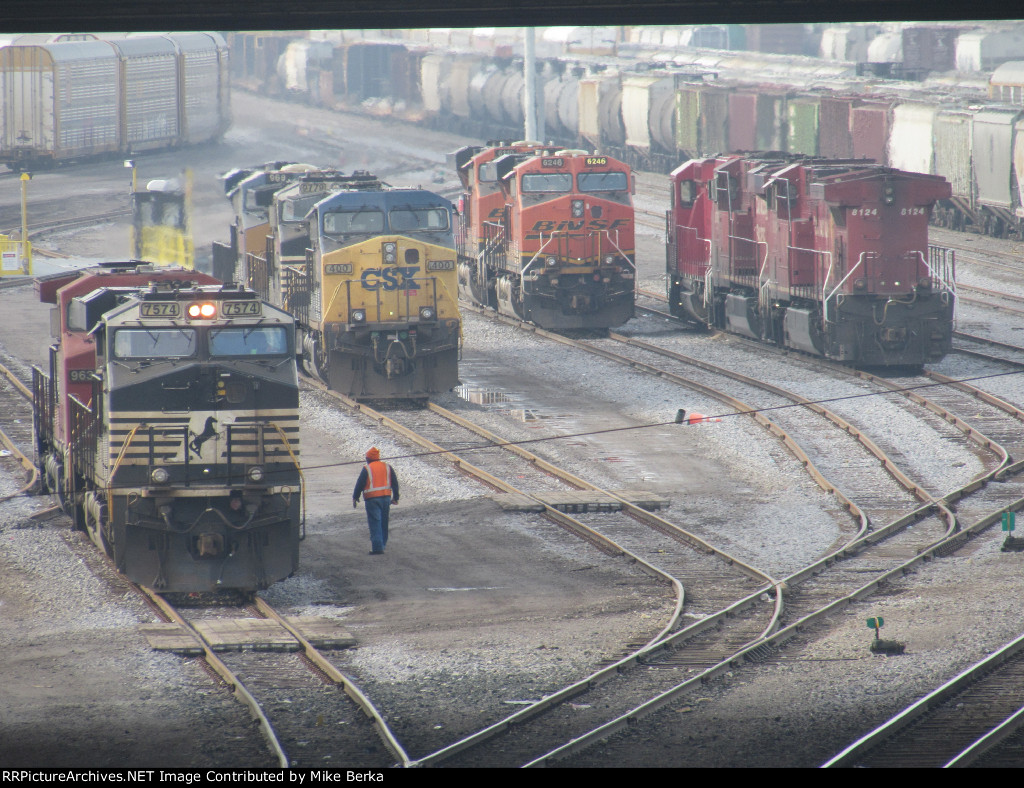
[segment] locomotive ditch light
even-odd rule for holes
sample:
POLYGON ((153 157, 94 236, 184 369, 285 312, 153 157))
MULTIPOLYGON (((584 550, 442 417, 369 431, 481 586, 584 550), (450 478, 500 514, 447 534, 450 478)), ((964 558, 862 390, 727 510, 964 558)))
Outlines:
POLYGON ((356 309, 351 312, 350 317, 350 321, 354 323, 361 323, 365 322, 366 318, 366 314, 364 310, 360 309, 356 309))
POLYGON ((431 320, 435 318, 435 313, 433 308, 428 306, 429 307, 421 307, 419 311, 420 319, 425 320, 431 320))
POLYGON ((932 281, 930 277, 921 277, 918 282, 918 289, 923 290, 930 290, 932 286, 932 281))
POLYGON ((865 279, 861 278, 854 281, 854 290, 862 291, 867 289, 867 283, 865 279))
POLYGON ((247 471, 246 475, 249 481, 255 483, 259 483, 263 481, 265 477, 264 469, 259 466, 252 466, 247 471))
POLYGON ((584 200, 573 200, 571 206, 572 216, 575 218, 579 218, 583 217, 584 213, 584 200))
POLYGON ((615 261, 615 257, 612 255, 607 255, 604 259, 605 266, 606 265, 612 265, 615 261))
POLYGON ((546 260, 546 264, 548 267, 552 267, 556 265, 558 260, 554 257, 548 257, 546 260))
POLYGON ((216 304, 213 302, 194 302, 187 307, 186 314, 191 319, 213 319, 216 315, 216 304))
POLYGON ((170 475, 167 469, 162 467, 158 467, 153 469, 150 476, 151 480, 154 484, 165 484, 170 480, 170 475))

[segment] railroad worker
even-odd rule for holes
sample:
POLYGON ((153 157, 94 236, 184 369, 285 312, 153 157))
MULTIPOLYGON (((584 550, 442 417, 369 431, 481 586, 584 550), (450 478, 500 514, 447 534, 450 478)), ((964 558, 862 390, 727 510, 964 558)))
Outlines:
POLYGON ((373 447, 366 452, 366 465, 362 468, 353 492, 353 508, 357 507, 360 494, 363 497, 371 540, 371 555, 383 554, 388 540, 389 509, 393 502, 396 506, 399 501, 399 489, 398 480, 393 468, 380 460, 380 453, 378 447, 373 447))

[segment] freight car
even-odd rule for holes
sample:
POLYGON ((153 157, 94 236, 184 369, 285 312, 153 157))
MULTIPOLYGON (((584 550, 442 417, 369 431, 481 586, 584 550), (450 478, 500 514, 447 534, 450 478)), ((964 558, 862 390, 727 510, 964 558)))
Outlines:
POLYGON ((781 154, 723 156, 690 160, 670 175, 671 197, 667 218, 667 285, 672 313, 697 323, 851 364, 912 367, 940 360, 951 348, 955 295, 950 259, 928 244, 928 219, 937 201, 950 197, 950 184, 938 176, 904 172, 855 160, 827 160, 781 154))
MULTIPOLYGON (((964 31, 952 27, 915 25, 875 31, 860 42, 897 43, 887 69, 920 77, 927 71, 949 67, 954 39, 960 52, 987 43, 991 58, 964 58, 995 73, 934 73, 920 82, 857 76, 856 62, 749 51, 701 49, 679 45, 685 28, 634 28, 621 43, 619 54, 643 57, 537 59, 537 95, 544 104, 537 136, 561 148, 598 150, 637 169, 667 173, 684 160, 742 151, 770 150, 833 158, 866 158, 897 169, 944 176, 952 186, 951 198, 941 200, 932 213, 934 224, 1006 238, 1024 238, 1024 67, 1012 58, 1019 25, 964 31)), ((466 134, 514 139, 522 133, 524 84, 519 40, 489 43, 484 31, 466 31, 456 44, 454 30, 446 42, 425 31, 414 41, 336 41, 330 73, 322 72, 320 100, 327 105, 384 113, 466 134), (330 82, 331 99, 322 86, 330 82)))
POLYGON ((458 236, 459 289, 468 300, 549 329, 603 329, 623 324, 634 315, 635 287, 634 215, 632 195, 635 191, 632 174, 626 165, 610 157, 577 150, 550 149, 532 142, 498 143, 459 149, 451 157, 465 190, 462 200, 458 236))
POLYGON ((298 382, 293 318, 237 285, 224 285, 196 271, 116 262, 39 284, 41 301, 52 303, 57 342, 50 348, 49 373, 33 369, 36 453, 45 492, 54 493, 76 528, 84 530, 130 580, 167 592, 255 591, 291 575, 297 568, 302 522, 302 480, 299 462, 298 382))
POLYGON ((207 142, 221 137, 230 124, 230 95, 227 45, 218 33, 177 33, 106 40, 59 41, 54 43, 16 43, 0 49, 0 162, 15 170, 33 169, 103 155, 129 155, 144 151, 207 142))
POLYGON ((295 316, 300 330, 303 361, 306 371, 321 378, 332 389, 361 400, 423 400, 457 386, 461 332, 451 202, 426 190, 391 187, 368 172, 309 171, 281 184, 266 199, 267 233, 262 251, 245 253, 240 274, 252 287, 295 316))

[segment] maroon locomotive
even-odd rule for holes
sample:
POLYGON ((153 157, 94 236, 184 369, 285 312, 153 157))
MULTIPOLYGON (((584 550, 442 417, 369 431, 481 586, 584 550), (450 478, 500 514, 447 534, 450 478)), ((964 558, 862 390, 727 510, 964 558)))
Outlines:
POLYGON ((827 160, 771 153, 694 159, 678 167, 670 176, 671 200, 667 220, 667 287, 672 314, 693 322, 833 359, 865 366, 916 366, 941 359, 950 350, 955 297, 951 258, 928 243, 928 220, 936 201, 950 197, 950 184, 938 176, 899 171, 863 160, 827 160))

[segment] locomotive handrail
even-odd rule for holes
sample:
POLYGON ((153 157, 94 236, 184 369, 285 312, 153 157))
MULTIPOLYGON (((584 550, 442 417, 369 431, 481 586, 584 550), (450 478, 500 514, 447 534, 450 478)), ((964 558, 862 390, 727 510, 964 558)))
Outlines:
POLYGON ((942 286, 946 290, 956 297, 955 282, 955 278, 951 277, 948 281, 937 273, 925 256, 920 250, 914 250, 920 259, 921 263, 926 267, 933 280, 937 280, 942 286))
POLYGON ((830 261, 829 268, 826 274, 825 283, 822 290, 823 296, 823 325, 829 322, 828 312, 830 300, 843 285, 864 262, 869 253, 867 252, 862 252, 859 257, 857 262, 845 276, 840 280, 831 293, 825 294, 825 289, 832 274, 833 263, 830 261))
MULTIPOLYGON (((605 233, 609 241, 631 268, 635 271, 636 269, 635 263, 629 260, 628 256, 621 248, 618 243, 617 238, 613 240, 608 230, 602 230, 598 233, 605 233)), ((600 249, 599 254, 600 256, 600 249)))
POLYGON ((701 237, 699 234, 699 228, 687 225, 679 224, 674 224, 674 229, 679 230, 685 230, 693 232, 696 240, 707 245, 708 249, 708 263, 710 266, 710 255, 712 248, 712 243, 711 239, 701 237))
POLYGON ((540 247, 520 273, 524 277, 531 267, 541 255, 546 247, 553 241, 558 233, 558 231, 553 231, 546 243, 543 239, 544 232, 540 232, 539 236, 541 243, 540 247))
MULTIPOLYGON (((554 230, 546 242, 543 239, 543 232, 538 233, 541 241, 541 246, 521 271, 521 275, 524 276, 534 264, 544 251, 547 246, 559 236, 571 236, 570 231, 564 231, 554 230)), ((635 264, 630 261, 628 255, 622 250, 617 241, 611 237, 609 230, 598 230, 591 233, 583 233, 582 235, 591 237, 604 235, 607 239, 635 271, 635 264)), ((600 243, 598 246, 598 262, 600 262, 600 243)))
POLYGON ((270 424, 278 433, 288 453, 292 460, 299 475, 300 483, 300 491, 302 503, 301 523, 302 529, 300 540, 304 540, 306 535, 305 530, 306 498, 306 487, 305 480, 301 465, 292 448, 290 442, 282 428, 275 422, 270 422, 270 424))
POLYGON ((114 512, 113 493, 114 488, 113 481, 120 466, 135 435, 139 429, 146 425, 141 422, 133 427, 123 442, 109 476, 106 491, 108 512, 114 512))

